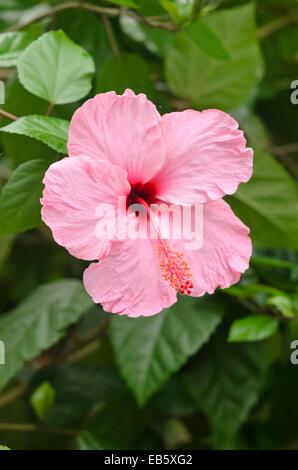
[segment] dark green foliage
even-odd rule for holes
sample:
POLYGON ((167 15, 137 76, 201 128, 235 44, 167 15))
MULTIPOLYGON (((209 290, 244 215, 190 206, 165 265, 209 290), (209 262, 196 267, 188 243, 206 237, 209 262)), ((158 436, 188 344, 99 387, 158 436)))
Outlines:
MULTIPOLYGON (((2 0, 0 7, 0 79, 5 81, 6 100, 3 108, 14 116, 12 121, 2 116, 0 122, 0 338, 6 345, 6 365, 0 364, 0 449, 161 449, 171 448, 208 449, 298 449, 297 409, 298 367, 290 362, 292 340, 298 340, 298 225, 297 208, 298 106, 291 102, 291 83, 298 79, 298 8, 296 0, 271 0, 254 2, 249 0, 188 0, 90 0, 92 7, 64 9, 38 20, 40 2, 36 0, 2 0), (81 283, 85 263, 73 258, 53 241, 51 233, 39 217, 43 174, 51 163, 65 156, 69 120, 77 107, 94 94, 111 90, 122 93, 125 88, 146 93, 162 114, 183 109, 219 108, 229 112, 238 120, 255 152, 254 173, 252 180, 227 199, 235 212, 251 229, 254 251, 250 267, 236 286, 199 299, 183 298, 172 308, 156 316, 136 319, 108 315, 92 303, 81 283), (31 424, 36 432, 13 432, 5 429, 5 423, 31 424), (115 9, 110 17, 101 15, 101 6, 115 9), (30 16, 31 24, 22 24, 30 16), (44 433, 37 432, 42 424, 44 433)), ((48 8, 60 8, 63 2, 48 0, 48 8)))

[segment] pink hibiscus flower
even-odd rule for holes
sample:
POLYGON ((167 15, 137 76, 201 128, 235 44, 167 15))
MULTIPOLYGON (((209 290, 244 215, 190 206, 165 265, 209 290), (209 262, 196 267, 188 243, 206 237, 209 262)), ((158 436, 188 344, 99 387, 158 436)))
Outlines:
MULTIPOLYGON (((55 240, 73 255, 84 260, 94 261, 84 272, 84 286, 96 304, 100 303, 106 311, 135 317, 153 315, 177 302, 177 293, 199 296, 213 293, 217 287, 225 288, 239 281, 241 273, 247 269, 251 252, 251 242, 248 236, 249 230, 234 214, 222 197, 234 193, 240 183, 248 181, 252 174, 252 150, 246 147, 246 141, 235 120, 226 113, 216 110, 175 112, 160 116, 155 106, 142 94, 136 95, 128 89, 120 96, 113 92, 100 94, 89 100, 75 112, 70 125, 68 147, 69 157, 51 165, 47 171, 44 180, 45 187, 42 200, 42 219, 51 229, 55 240), (149 206, 153 203, 160 202, 177 205, 181 208, 199 203, 203 204, 203 246, 195 251, 185 250, 183 237, 179 240, 171 238, 171 233, 166 240, 160 235, 155 239, 100 239, 95 228, 104 215, 99 215, 97 209, 100 204, 109 204, 117 210, 117 202, 120 195, 128 204, 136 202, 143 204, 150 218, 149 206)), ((135 213, 134 221, 138 220, 135 213)))

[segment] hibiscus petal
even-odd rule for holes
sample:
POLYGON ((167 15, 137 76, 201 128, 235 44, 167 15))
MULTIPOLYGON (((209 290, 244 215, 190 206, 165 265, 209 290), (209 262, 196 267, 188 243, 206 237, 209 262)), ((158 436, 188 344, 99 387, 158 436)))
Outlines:
POLYGON ((148 100, 144 94, 135 95, 131 90, 127 90, 121 97, 114 92, 100 94, 85 102, 74 114, 70 125, 68 147, 70 157, 82 154, 108 161, 127 170, 129 182, 133 184, 147 182, 160 169, 165 159, 165 148, 160 127, 161 117, 153 104, 148 100))
POLYGON ((108 204, 111 209, 115 208, 115 214, 117 214, 118 202, 118 196, 126 196, 130 190, 130 186, 127 180, 127 175, 124 170, 109 163, 81 156, 74 159, 66 158, 51 165, 47 171, 44 180, 45 187, 42 200, 42 219, 52 230, 53 236, 57 243, 65 247, 72 255, 81 259, 90 260, 98 259, 108 252, 110 245, 109 240, 100 240, 96 234, 96 229, 104 217, 108 217, 107 213, 99 213, 100 204, 108 204))
POLYGON ((165 282, 160 270, 156 253, 156 241, 139 239, 135 240, 128 239, 122 242, 114 242, 109 253, 103 260, 96 264, 92 264, 84 271, 84 284, 86 289, 95 303, 101 303, 105 311, 115 313, 128 315, 133 317, 153 315, 170 306, 176 302, 176 292, 165 282))
POLYGON ((166 160, 163 167, 154 178, 157 183, 158 190, 157 197, 169 202, 180 204, 193 204, 197 202, 204 202, 221 198, 226 194, 231 194, 235 192, 240 182, 245 182, 249 180, 252 174, 252 161, 253 153, 251 149, 247 148, 243 132, 238 129, 238 124, 232 117, 225 113, 217 110, 208 110, 201 112, 190 110, 167 114, 162 117, 162 128, 166 146, 166 160))
MULTIPOLYGON (((250 230, 237 218, 228 204, 223 200, 209 202, 204 204, 203 213, 203 245, 199 250, 195 251, 187 250, 185 242, 183 244, 183 249, 185 258, 189 264, 192 273, 193 285, 192 296, 200 296, 206 293, 212 294, 217 287, 226 288, 238 282, 242 273, 248 268, 252 250, 251 241, 248 235, 250 230)), ((182 245, 180 240, 179 245, 180 249, 182 245)))

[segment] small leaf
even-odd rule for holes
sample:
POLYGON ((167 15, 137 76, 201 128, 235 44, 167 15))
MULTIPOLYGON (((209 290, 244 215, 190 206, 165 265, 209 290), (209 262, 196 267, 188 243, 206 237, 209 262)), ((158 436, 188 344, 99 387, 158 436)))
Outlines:
POLYGON ((20 118, 16 121, 4 127, 0 128, 0 131, 15 134, 25 135, 38 140, 44 143, 53 149, 60 153, 67 154, 67 142, 69 123, 67 120, 52 117, 35 115, 25 116, 20 118))
POLYGON ((295 315, 295 309, 291 299, 287 294, 283 293, 281 294, 283 295, 276 295, 271 297, 267 300, 267 304, 274 307, 280 311, 285 318, 289 318, 290 319, 294 317, 295 315))
POLYGON ((40 199, 43 187, 42 180, 48 164, 42 160, 33 160, 22 164, 15 170, 11 177, 2 190, 0 197, 0 235, 4 235, 18 233, 38 226, 41 220, 40 215, 40 199))
POLYGON ((222 311, 219 305, 211 299, 204 299, 196 300, 189 298, 183 298, 171 308, 151 317, 134 319, 126 317, 113 316, 111 323, 111 335, 117 361, 124 377, 132 390, 139 404, 144 404, 153 393, 176 371, 207 341, 221 320, 222 311))
POLYGON ((29 46, 22 55, 18 62, 18 70, 19 78, 22 84, 28 91, 53 104, 64 104, 79 100, 88 94, 91 89, 91 79, 94 72, 94 62, 90 55, 82 48, 69 39, 62 30, 57 31, 52 31, 43 35, 29 46))
POLYGON ((278 328, 278 321, 275 319, 265 315, 251 315, 236 320, 233 323, 230 330, 228 340, 230 342, 258 341, 263 340, 275 334, 278 328))
POLYGON ((0 320, 0 337, 5 345, 6 361, 5 365, 1 366, 0 383, 0 389, 3 388, 22 366, 25 361, 31 360, 43 351, 55 344, 65 334, 67 327, 76 322, 87 310, 92 305, 92 301, 85 291, 82 283, 77 280, 69 279, 65 279, 44 285, 35 290, 27 299, 12 311, 2 316, 0 320))
POLYGON ((38 418, 44 421, 46 420, 50 410, 53 405, 55 401, 55 390, 49 382, 45 381, 36 389, 35 389, 31 397, 31 404, 38 418))
POLYGON ((19 57, 29 44, 35 39, 34 35, 27 32, 9 32, 5 33, 0 33, 0 68, 11 67, 17 65, 19 57))

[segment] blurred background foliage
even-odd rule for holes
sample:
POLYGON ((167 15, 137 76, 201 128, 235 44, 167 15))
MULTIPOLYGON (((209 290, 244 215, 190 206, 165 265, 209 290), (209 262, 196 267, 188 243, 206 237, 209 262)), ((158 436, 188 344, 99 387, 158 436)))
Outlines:
POLYGON ((6 99, 1 111, 0 208, 0 339, 6 344, 6 365, 0 365, 0 445, 19 449, 298 449, 298 367, 290 363, 291 342, 298 338, 298 256, 297 192, 298 108, 291 101, 291 83, 298 78, 298 4, 296 0, 121 0, 77 2, 22 0, 0 0, 0 79, 5 81, 6 99), (97 93, 112 90, 122 93, 126 87, 146 93, 162 113, 189 108, 221 108, 237 118, 255 152, 254 178, 232 197, 227 198, 235 211, 251 228, 254 250, 250 267, 237 286, 200 299, 183 298, 171 309, 151 318, 130 319, 108 315, 92 304, 81 283, 85 263, 75 259, 53 242, 50 232, 40 221, 41 180, 48 165, 65 154, 68 122, 80 102, 97 93))

